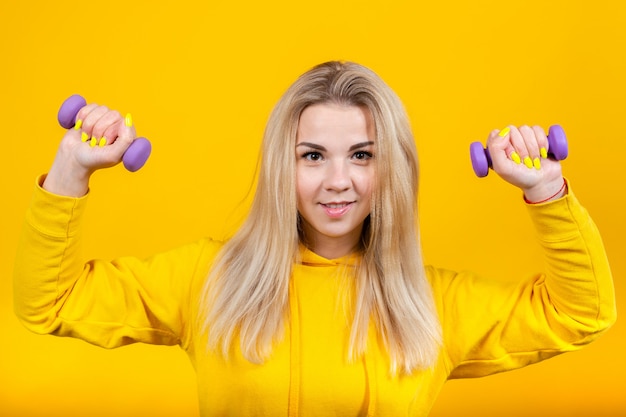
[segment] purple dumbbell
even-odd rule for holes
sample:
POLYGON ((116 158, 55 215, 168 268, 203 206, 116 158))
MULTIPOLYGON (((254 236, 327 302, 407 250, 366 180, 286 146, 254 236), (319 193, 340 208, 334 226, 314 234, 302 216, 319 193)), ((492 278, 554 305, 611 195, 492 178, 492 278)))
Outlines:
MULTIPOLYGON (((140 169, 145 164, 151 153, 151 144, 145 137, 137 137, 128 148, 123 156, 122 160, 123 164, 127 170, 134 172, 140 169)), ((86 105, 86 101, 82 96, 75 94, 66 99, 61 106, 58 113, 58 120, 61 126, 66 129, 72 128, 76 122, 76 117, 80 109, 86 105)))
MULTIPOLYGON (((549 128, 548 137, 547 135, 549 145, 548 154, 549 157, 559 161, 567 158, 568 154, 568 148, 567 139, 563 128, 559 125, 553 125, 549 128)), ((484 177, 488 175, 489 170, 492 166, 492 161, 488 149, 484 148, 481 142, 473 142, 470 146, 470 154, 473 170, 478 177, 484 177)))

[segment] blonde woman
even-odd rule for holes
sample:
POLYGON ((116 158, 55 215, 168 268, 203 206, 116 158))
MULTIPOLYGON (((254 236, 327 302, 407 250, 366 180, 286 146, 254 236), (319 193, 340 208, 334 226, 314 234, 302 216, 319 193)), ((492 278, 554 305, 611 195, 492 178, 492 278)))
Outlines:
POLYGON ((187 352, 197 372, 200 407, 202 416, 366 416, 427 415, 442 385, 448 378, 475 377, 515 369, 585 345, 609 328, 616 318, 612 279, 600 235, 563 176, 559 162, 546 158, 547 138, 540 127, 511 127, 491 132, 487 141, 495 172, 522 191, 547 261, 546 271, 513 284, 423 265, 417 227, 418 162, 414 141, 403 106, 393 91, 372 71, 355 63, 329 62, 307 71, 288 89, 274 109, 265 132, 257 190, 246 222, 227 243, 205 239, 144 260, 125 258, 110 262, 80 259, 80 221, 88 195, 89 178, 94 171, 117 164, 135 136, 132 120, 104 107, 89 104, 78 113, 79 128, 67 131, 49 173, 39 178, 27 217, 15 268, 16 315, 35 333, 77 337, 108 349, 135 342, 178 345, 187 352), (88 147, 80 137, 116 138, 103 147, 88 147), (518 162, 528 157, 539 162, 528 166, 518 162))

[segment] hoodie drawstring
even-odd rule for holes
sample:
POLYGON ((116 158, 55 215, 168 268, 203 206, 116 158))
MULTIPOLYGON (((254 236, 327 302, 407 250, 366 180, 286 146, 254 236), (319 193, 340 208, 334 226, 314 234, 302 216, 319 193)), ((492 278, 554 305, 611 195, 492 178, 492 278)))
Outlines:
POLYGON ((365 372, 366 386, 366 391, 368 404, 366 417, 373 417, 376 412, 376 405, 378 392, 377 387, 377 379, 375 361, 372 351, 373 351, 372 341, 370 339, 368 348, 366 348, 363 359, 365 372))
MULTIPOLYGON (((290 323, 289 327, 290 347, 290 375, 288 409, 288 417, 298 417, 299 413, 301 368, 300 359, 301 358, 300 321, 299 307, 297 301, 297 296, 294 279, 290 281, 289 295, 290 323)), ((368 403, 366 416, 371 417, 375 416, 377 399, 378 395, 376 363, 374 349, 376 340, 370 337, 367 347, 362 359, 364 368, 366 388, 365 394, 368 403)))
POLYGON ((290 379, 289 390, 288 413, 288 417, 297 417, 299 412, 300 369, 300 343, 299 312, 296 300, 295 284, 293 278, 290 282, 289 300, 290 312, 290 379))

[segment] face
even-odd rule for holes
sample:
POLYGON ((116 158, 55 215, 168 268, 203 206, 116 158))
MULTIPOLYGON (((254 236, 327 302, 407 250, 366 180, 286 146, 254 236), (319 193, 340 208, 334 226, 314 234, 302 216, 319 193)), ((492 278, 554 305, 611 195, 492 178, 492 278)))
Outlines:
POLYGON ((296 180, 298 208, 307 245, 316 253, 330 259, 345 255, 353 251, 358 246, 364 221, 370 213, 372 193, 375 180, 375 131, 371 114, 365 107, 345 106, 329 103, 308 106, 301 114, 297 133, 296 150, 296 180))

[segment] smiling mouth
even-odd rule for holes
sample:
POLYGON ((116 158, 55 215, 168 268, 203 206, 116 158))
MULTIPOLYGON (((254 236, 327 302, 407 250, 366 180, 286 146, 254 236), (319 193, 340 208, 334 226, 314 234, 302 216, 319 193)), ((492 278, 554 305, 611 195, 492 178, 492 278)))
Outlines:
POLYGON ((347 206, 353 203, 346 202, 342 202, 344 203, 334 203, 322 204, 323 206, 334 209, 342 208, 347 206))
POLYGON ((354 202, 342 202, 338 203, 321 203, 321 205, 328 216, 332 218, 337 218, 341 217, 349 211, 353 207, 354 202))

